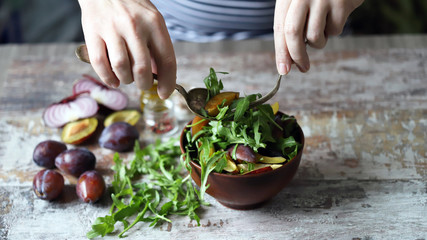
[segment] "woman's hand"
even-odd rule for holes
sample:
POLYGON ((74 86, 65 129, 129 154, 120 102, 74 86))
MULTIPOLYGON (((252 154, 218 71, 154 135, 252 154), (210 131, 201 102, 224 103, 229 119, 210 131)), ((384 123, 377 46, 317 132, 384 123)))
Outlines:
POLYGON ((149 0, 79 0, 82 12, 82 24, 90 60, 95 71, 104 83, 113 87, 118 87, 121 83, 129 84, 135 81, 139 89, 149 89, 153 83, 152 73, 157 73, 158 79, 158 93, 161 98, 167 98, 174 90, 176 79, 176 59, 172 43, 162 16, 149 0))
POLYGON ((279 74, 286 74, 290 71, 292 63, 295 63, 301 72, 305 72, 309 70, 310 66, 309 58, 306 49, 306 44, 318 49, 323 48, 326 44, 328 37, 341 34, 345 23, 348 17, 353 10, 362 4, 363 0, 276 0, 274 23, 274 37, 276 57, 276 63, 279 74))

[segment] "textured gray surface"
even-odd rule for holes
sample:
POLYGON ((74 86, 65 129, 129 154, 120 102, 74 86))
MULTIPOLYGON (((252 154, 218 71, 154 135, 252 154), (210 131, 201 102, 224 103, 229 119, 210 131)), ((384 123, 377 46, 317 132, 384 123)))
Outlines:
MULTIPOLYGON (((306 146, 298 173, 290 185, 259 209, 247 211, 236 211, 224 207, 208 196, 207 200, 213 205, 201 211, 202 226, 198 227, 186 217, 173 217, 173 223, 152 228, 140 223, 129 234, 129 239, 362 239, 427 239, 427 143, 427 47, 423 36, 414 36, 399 43, 396 37, 371 39, 371 48, 366 48, 367 38, 335 39, 329 43, 336 45, 323 51, 311 52, 312 69, 305 75, 293 70, 286 78, 273 101, 278 101, 282 111, 296 116, 306 136, 306 146), (407 45, 408 39, 414 44, 407 45)), ((93 73, 89 65, 78 62, 73 55, 75 45, 45 45, 15 46, 1 46, 0 84, 3 88, 0 99, 0 239, 85 239, 85 234, 96 217, 104 215, 108 210, 110 200, 104 199, 98 204, 90 205, 79 202, 70 183, 60 201, 49 203, 36 198, 31 189, 32 178, 39 169, 31 160, 33 149, 38 142, 48 139, 59 139, 60 131, 44 128, 40 118, 44 107, 70 93, 72 82, 83 73, 93 73)), ((222 78, 226 88, 246 93, 267 92, 273 87, 276 76, 273 51, 265 42, 247 42, 231 51, 226 50, 231 46, 237 46, 235 42, 227 44, 197 45, 177 44, 178 81, 187 87, 200 86, 210 67, 231 73, 222 78), (247 50, 239 49, 244 45, 247 50)), ((88 146, 98 157, 97 169, 104 173, 108 182, 111 175, 112 152, 100 149, 94 144, 88 146)), ((121 88, 131 96, 131 106, 137 106, 138 92, 132 85, 121 88)))

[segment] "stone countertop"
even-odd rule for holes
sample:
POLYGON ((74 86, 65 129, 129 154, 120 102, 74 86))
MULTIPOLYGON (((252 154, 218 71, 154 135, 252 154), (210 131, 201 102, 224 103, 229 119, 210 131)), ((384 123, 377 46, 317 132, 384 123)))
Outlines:
MULTIPOLYGON (((296 116, 306 136, 306 145, 299 170, 293 181, 274 198, 258 209, 247 211, 229 210, 207 195, 211 206, 202 208, 201 227, 187 217, 172 217, 173 223, 151 228, 143 223, 137 224, 129 233, 129 239, 365 239, 427 239, 427 36, 352 37, 331 39, 326 49, 319 51, 310 50, 311 70, 303 75, 294 69, 284 80, 278 94, 271 100, 279 102, 281 111, 296 116)), ((49 44, 45 45, 0 45, 0 169, 0 239, 83 239, 96 217, 103 216, 108 212, 110 203, 107 198, 96 204, 84 204, 78 200, 69 181, 62 197, 56 202, 47 202, 36 198, 32 190, 32 178, 41 169, 32 162, 32 152, 38 142, 49 139, 60 140, 60 130, 44 127, 40 117, 45 107, 71 94, 72 83, 83 74, 95 75, 90 65, 78 61, 73 54, 76 44, 49 44)), ((187 88, 202 86, 210 67, 231 73, 222 77, 226 89, 239 91, 243 93, 267 93, 274 85, 276 74, 272 41, 245 41, 241 42, 223 42, 207 44, 176 43, 179 82, 187 88)), ((97 169, 105 175, 107 183, 111 180, 112 152, 89 142, 87 146, 97 157, 97 169)), ((131 97, 130 107, 138 107, 139 91, 131 84, 120 88, 131 97)), ((184 122, 192 117, 184 114, 181 120, 184 122)), ((179 96, 174 96, 175 101, 179 101, 179 96)), ((116 238, 108 235, 105 239, 116 238)))

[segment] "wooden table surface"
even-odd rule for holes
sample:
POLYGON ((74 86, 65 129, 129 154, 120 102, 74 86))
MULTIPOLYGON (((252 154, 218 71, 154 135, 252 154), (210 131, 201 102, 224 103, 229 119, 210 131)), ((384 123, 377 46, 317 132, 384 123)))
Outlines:
MULTIPOLYGON (((293 70, 284 80, 278 94, 271 101, 278 101, 282 111, 296 116, 306 136, 306 145, 299 170, 293 181, 273 199, 256 210, 240 211, 225 208, 208 195, 207 199, 212 205, 201 210, 201 227, 187 217, 172 217, 173 223, 151 228, 141 222, 129 232, 129 239, 411 239, 427 239, 427 35, 415 36, 332 38, 326 49, 319 51, 310 50, 311 68, 306 75, 293 70)), ((40 169, 32 160, 32 152, 38 142, 49 139, 59 140, 60 130, 44 127, 40 117, 46 106, 71 94, 72 83, 84 73, 95 74, 89 65, 78 61, 73 54, 76 44, 49 44, 45 45, 0 45, 0 239, 84 239, 96 217, 103 216, 108 212, 110 202, 105 199, 95 204, 84 204, 78 200, 68 181, 66 191, 58 201, 48 202, 36 198, 32 190, 32 178, 40 169)), ((209 67, 231 73, 222 78, 226 88, 248 93, 266 93, 273 87, 276 76, 272 43, 267 41, 246 41, 205 44, 177 43, 178 82, 189 88, 203 85, 202 79, 208 74, 209 67)), ((104 173, 107 183, 111 181, 112 152, 93 144, 86 146, 97 155, 97 169, 104 173)), ((121 87, 132 99, 130 107, 138 107, 139 93, 133 84, 121 87)), ((182 122, 191 115, 182 115, 182 122)), ((106 239, 116 239, 110 235, 106 239)))

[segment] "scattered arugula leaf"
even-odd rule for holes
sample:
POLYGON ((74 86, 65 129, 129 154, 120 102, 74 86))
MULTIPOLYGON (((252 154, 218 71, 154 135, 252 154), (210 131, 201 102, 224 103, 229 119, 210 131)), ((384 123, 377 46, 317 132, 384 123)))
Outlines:
POLYGON ((123 238, 126 232, 139 222, 147 222, 151 228, 161 222, 171 222, 167 217, 174 214, 179 215, 186 215, 200 224, 200 219, 196 212, 202 203, 197 196, 197 192, 192 183, 189 175, 183 177, 182 175, 185 162, 177 160, 181 155, 179 147, 175 145, 177 141, 175 137, 164 143, 158 141, 141 149, 137 141, 134 149, 135 157, 127 166, 116 152, 113 160, 115 164, 112 168, 115 172, 113 178, 111 190, 111 197, 113 201, 109 215, 97 218, 92 226, 92 230, 87 233, 87 238, 93 238, 99 236, 104 236, 113 232, 117 228, 116 223, 121 222, 123 226, 123 229, 118 236, 123 238))

